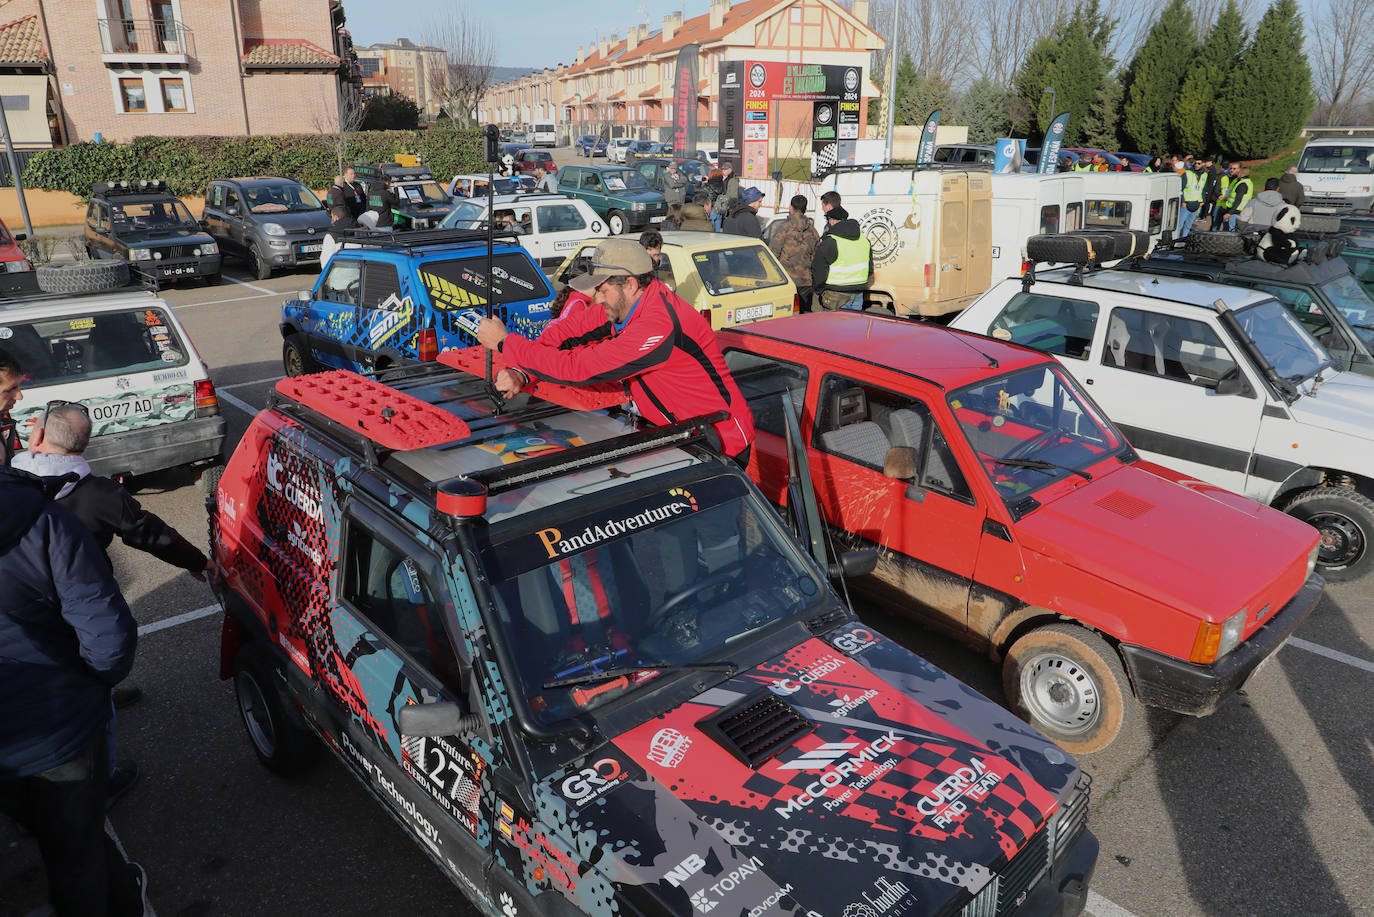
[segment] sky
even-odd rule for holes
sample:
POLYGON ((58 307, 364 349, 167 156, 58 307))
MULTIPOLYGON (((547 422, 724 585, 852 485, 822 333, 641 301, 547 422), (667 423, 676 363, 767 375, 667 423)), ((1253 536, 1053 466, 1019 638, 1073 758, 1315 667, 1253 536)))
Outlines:
POLYGON ((598 0, 594 3, 569 3, 561 2, 506 5, 480 0, 344 0, 347 25, 356 45, 369 45, 405 37, 422 44, 428 25, 450 8, 463 8, 493 32, 497 44, 496 65, 531 68, 573 63, 579 43, 588 47, 613 30, 623 38, 629 26, 647 21, 652 31, 660 28, 666 12, 685 11, 685 19, 706 13, 710 0, 598 0))

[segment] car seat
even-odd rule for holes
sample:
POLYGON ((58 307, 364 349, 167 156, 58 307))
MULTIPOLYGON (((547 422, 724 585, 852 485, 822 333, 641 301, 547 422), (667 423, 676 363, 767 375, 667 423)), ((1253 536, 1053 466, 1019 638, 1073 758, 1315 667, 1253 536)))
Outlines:
POLYGON ((30 325, 11 326, 12 336, 4 341, 2 346, 19 362, 30 381, 35 382, 50 379, 58 375, 55 358, 38 332, 30 325))
POLYGON ((153 360, 155 356, 146 336, 146 328, 130 321, 128 315, 117 314, 98 317, 85 343, 86 353, 85 365, 92 371, 120 370, 153 360))

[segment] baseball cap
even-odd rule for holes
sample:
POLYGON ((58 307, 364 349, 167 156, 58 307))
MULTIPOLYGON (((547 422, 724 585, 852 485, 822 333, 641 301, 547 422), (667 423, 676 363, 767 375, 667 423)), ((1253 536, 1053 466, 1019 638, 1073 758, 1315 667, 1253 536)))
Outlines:
POLYGON ((611 277, 624 277, 646 274, 654 272, 651 256, 635 239, 607 239, 598 245, 588 272, 572 279, 568 285, 578 292, 589 294, 611 277))
POLYGON ((740 201, 745 204, 749 204, 764 198, 764 193, 760 190, 754 187, 746 187, 740 191, 740 201))

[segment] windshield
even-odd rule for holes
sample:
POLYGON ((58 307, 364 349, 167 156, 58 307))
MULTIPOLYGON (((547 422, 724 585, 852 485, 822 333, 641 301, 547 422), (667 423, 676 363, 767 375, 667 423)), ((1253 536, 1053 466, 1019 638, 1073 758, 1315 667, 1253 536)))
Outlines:
POLYGON ((416 203, 443 203, 449 200, 448 196, 440 185, 433 181, 419 183, 398 185, 395 190, 397 197, 404 201, 416 203))
POLYGON ((672 667, 732 662, 742 667, 741 652, 749 637, 796 618, 825 597, 826 590, 785 533, 776 514, 757 501, 737 474, 670 485, 677 475, 658 476, 659 486, 594 513, 576 516, 543 514, 535 530, 526 529, 484 550, 483 559, 495 588, 496 610, 507 646, 511 646, 520 681, 537 717, 550 724, 627 695, 672 667))
POLYGON ((1374 159, 1374 147, 1351 145, 1336 146, 1330 145, 1308 146, 1304 151, 1297 170, 1301 173, 1339 173, 1368 174, 1372 172, 1371 163, 1374 159))
POLYGON ((460 201, 455 207, 444 219, 440 225, 444 228, 476 229, 481 227, 486 205, 467 201, 460 201))
POLYGON ((299 183, 256 186, 244 186, 243 191, 249 210, 254 213, 304 212, 323 210, 323 205, 311 190, 299 183))
POLYGON ((1346 318, 1362 341, 1368 346, 1374 346, 1374 303, 1356 278, 1348 273, 1336 277, 1322 284, 1322 289, 1336 309, 1346 318))
POLYGON ((692 262, 709 294, 722 295, 765 288, 784 284, 788 280, 765 245, 757 244, 747 244, 734 247, 699 252, 692 254, 692 262))
POLYGON ((1046 364, 1025 369, 951 393, 947 398, 963 433, 1004 501, 1011 509, 1036 490, 1090 467, 1123 449, 1125 438, 1087 400, 1069 376, 1059 366, 1046 364))
POLYGON ((1330 356, 1302 326, 1296 318, 1274 299, 1233 312, 1244 333, 1252 339, 1259 350, 1281 378, 1291 382, 1299 382, 1313 375, 1325 366, 1334 364, 1330 356))
POLYGON ((612 191, 630 190, 635 191, 646 191, 650 190, 642 175, 638 171, 630 170, 619 170, 602 173, 603 183, 607 190, 612 191))
POLYGON ((167 230, 185 227, 198 228, 198 223, 182 203, 174 197, 166 200, 133 202, 112 205, 112 220, 116 231, 137 232, 167 230))

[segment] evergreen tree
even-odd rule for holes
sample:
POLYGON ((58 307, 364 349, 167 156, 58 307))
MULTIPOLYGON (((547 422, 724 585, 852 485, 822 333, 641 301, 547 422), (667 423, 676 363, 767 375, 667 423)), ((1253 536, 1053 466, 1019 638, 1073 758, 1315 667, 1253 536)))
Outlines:
POLYGON ((1243 19, 1235 0, 1228 0, 1191 63, 1169 117, 1175 147, 1167 152, 1200 154, 1217 149, 1212 123, 1213 108, 1218 92, 1225 85, 1238 62, 1247 37, 1243 19))
POLYGON ((973 143, 992 143, 998 138, 1011 136, 1012 122, 1009 105, 1010 90, 988 79, 981 79, 973 83, 948 114, 949 122, 956 125, 965 125, 969 128, 968 140, 973 143))
POLYGON ((1109 77, 1101 83, 1097 95, 1081 123, 1081 144, 1087 147, 1112 151, 1122 149, 1119 127, 1122 120, 1122 109, 1125 92, 1121 81, 1109 77))
POLYGON ((1082 126, 1113 66, 1107 47, 1116 21, 1105 18, 1100 11, 1097 0, 1088 0, 1033 46, 1014 81, 1016 93, 1026 109, 1035 114, 1026 123, 1016 125, 1031 134, 1043 133, 1055 113, 1050 111, 1050 97, 1044 91, 1045 86, 1055 88, 1055 106, 1059 112, 1072 112, 1064 143, 1068 146, 1079 145, 1084 135, 1082 126))
POLYGON ((1172 0, 1156 21, 1126 72, 1125 81, 1122 129, 1133 148, 1148 153, 1164 152, 1169 141, 1169 118, 1187 73, 1188 66, 1197 49, 1197 41, 1187 0, 1172 0))
MULTIPOLYGON (((1294 140, 1314 106, 1310 69, 1303 50, 1303 24, 1296 0, 1274 0, 1257 26, 1254 39, 1241 56, 1240 62, 1218 95, 1214 115, 1217 138, 1224 151, 1241 158, 1264 158, 1282 150, 1294 140)), ((1358 23, 1351 23, 1350 28, 1359 28, 1358 23)))
POLYGON ((939 77, 920 73, 909 55, 903 55, 894 79, 895 86, 896 124, 915 125, 923 124, 930 112, 937 108, 947 109, 952 101, 952 94, 948 83, 939 77))

